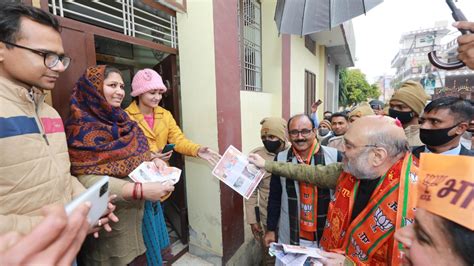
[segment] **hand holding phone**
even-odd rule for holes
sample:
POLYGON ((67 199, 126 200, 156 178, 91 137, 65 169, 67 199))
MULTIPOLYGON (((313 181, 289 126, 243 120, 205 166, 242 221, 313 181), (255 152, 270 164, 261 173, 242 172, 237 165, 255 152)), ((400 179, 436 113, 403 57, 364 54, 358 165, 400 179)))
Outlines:
POLYGON ((91 207, 88 214, 88 219, 91 226, 94 226, 107 210, 107 207, 109 199, 109 188, 108 190, 109 176, 104 176, 97 182, 82 193, 65 206, 65 210, 68 216, 79 206, 87 202, 91 202, 91 207))
POLYGON ((173 150, 175 146, 175 144, 166 144, 163 149, 162 152, 163 154, 173 150))

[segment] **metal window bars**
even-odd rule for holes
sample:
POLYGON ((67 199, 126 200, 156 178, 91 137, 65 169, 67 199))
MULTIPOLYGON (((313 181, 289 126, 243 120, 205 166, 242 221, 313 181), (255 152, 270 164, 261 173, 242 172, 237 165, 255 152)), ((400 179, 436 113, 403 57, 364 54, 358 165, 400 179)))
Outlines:
POLYGON ((241 48, 240 51, 242 75, 241 76, 241 84, 242 90, 251 91, 262 91, 262 58, 261 35, 261 8, 260 1, 256 0, 240 0, 238 8, 239 12, 239 22, 240 34, 239 39, 241 48))
POLYGON ((178 45, 176 17, 164 12, 152 8, 136 0, 49 0, 48 4, 51 12, 55 15, 76 20, 118 32, 122 32, 125 35, 153 41, 176 49, 178 45))

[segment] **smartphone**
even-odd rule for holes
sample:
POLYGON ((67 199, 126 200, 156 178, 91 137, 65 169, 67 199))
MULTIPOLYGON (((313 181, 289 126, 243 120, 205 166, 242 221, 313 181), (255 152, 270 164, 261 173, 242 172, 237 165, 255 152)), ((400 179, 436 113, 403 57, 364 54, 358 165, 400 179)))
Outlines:
POLYGON ((166 144, 163 149, 161 153, 166 153, 174 149, 175 145, 176 144, 166 144))
POLYGON ((103 176, 100 180, 90 187, 84 192, 70 202, 65 206, 65 210, 68 216, 72 214, 75 208, 88 201, 92 204, 91 208, 88 214, 88 219, 91 225, 91 226, 95 225, 100 218, 107 211, 107 207, 109 199, 109 176, 103 176))

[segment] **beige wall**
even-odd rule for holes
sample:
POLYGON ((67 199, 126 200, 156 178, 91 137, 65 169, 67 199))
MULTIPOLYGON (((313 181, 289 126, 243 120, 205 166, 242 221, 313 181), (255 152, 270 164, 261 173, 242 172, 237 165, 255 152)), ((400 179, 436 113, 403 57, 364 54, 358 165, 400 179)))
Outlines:
POLYGON ((263 0, 261 4, 262 18, 262 85, 263 85, 262 92, 257 92, 241 91, 242 146, 242 150, 245 154, 257 147, 262 146, 260 138, 260 122, 263 118, 271 116, 281 117, 282 109, 282 103, 281 56, 281 37, 278 36, 278 32, 274 20, 274 13, 276 6, 276 0, 263 0))
POLYGON ((291 115, 299 114, 304 112, 305 94, 305 70, 310 71, 316 75, 316 100, 319 98, 324 99, 324 50, 321 50, 320 46, 316 46, 316 55, 312 54, 304 45, 304 37, 292 36, 291 39, 291 107, 290 111, 291 115))
POLYGON ((256 147, 262 146, 262 143, 260 139, 260 128, 261 130, 260 121, 264 118, 270 116, 276 116, 281 117, 281 111, 277 113, 274 112, 274 94, 270 93, 251 92, 241 91, 240 98, 241 96, 241 117, 242 121, 241 125, 242 129, 242 151, 247 154, 256 147))
MULTIPOLYGON (((187 1, 187 14, 177 13, 177 18, 179 37, 179 54, 181 82, 181 101, 183 129, 189 139, 218 151, 217 134, 216 93, 214 46, 213 17, 212 1, 187 1)), ((191 251, 193 246, 207 252, 209 256, 222 256, 222 241, 219 180, 211 175, 211 168, 202 160, 186 157, 186 173, 187 201, 189 214, 190 236, 191 251)))

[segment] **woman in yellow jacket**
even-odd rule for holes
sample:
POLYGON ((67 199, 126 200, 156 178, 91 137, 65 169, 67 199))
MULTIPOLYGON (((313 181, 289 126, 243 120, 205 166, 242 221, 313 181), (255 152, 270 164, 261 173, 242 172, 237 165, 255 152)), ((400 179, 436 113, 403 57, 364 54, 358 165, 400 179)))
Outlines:
MULTIPOLYGON (((175 144, 174 150, 181 154, 195 157, 199 157, 207 161, 212 165, 216 164, 220 158, 219 154, 212 150, 194 143, 185 137, 172 115, 169 111, 159 106, 163 94, 167 89, 163 83, 161 76, 155 71, 151 69, 144 69, 137 72, 132 81, 132 90, 131 94, 134 100, 126 110, 132 120, 136 121, 146 136, 153 157, 168 161, 172 154, 173 150, 165 153, 161 152, 166 143, 175 144)), ((146 202, 145 207, 145 213, 143 223, 143 230, 144 238, 147 249, 148 265, 160 265, 162 262, 160 254, 162 250, 168 251, 169 241, 169 237, 167 232, 162 209, 159 202, 154 203, 150 202, 146 202)))

